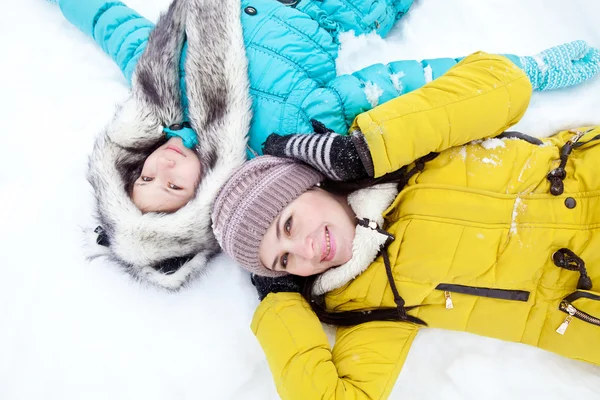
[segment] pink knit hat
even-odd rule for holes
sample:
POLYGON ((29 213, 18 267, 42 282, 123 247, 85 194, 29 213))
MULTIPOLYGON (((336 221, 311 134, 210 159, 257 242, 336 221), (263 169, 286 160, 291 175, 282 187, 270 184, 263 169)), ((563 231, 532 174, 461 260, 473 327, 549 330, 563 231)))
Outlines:
POLYGON ((269 156, 260 156, 247 162, 235 172, 221 190, 215 201, 212 213, 213 231, 224 252, 239 263, 247 270, 258 275, 276 277, 287 273, 272 271, 261 264, 259 257, 260 244, 268 228, 282 210, 303 193, 323 180, 323 176, 315 170, 294 160, 269 156))

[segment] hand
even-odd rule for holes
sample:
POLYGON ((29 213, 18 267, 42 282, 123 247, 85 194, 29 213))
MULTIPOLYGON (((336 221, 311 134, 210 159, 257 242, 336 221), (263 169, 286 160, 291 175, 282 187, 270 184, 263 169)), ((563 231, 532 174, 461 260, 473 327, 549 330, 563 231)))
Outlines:
POLYGON ((595 76, 600 70, 600 50, 589 46, 586 42, 580 40, 564 44, 550 48, 534 56, 520 57, 523 67, 531 82, 534 90, 549 90, 572 86, 579 84, 595 76))
POLYGON ((280 277, 266 277, 253 274, 251 276, 251 281, 257 291, 261 302, 269 293, 288 292, 301 292, 306 278, 293 275, 287 275, 280 277))
POLYGON ((305 162, 323 174, 329 179, 336 181, 348 181, 366 178, 373 173, 371 156, 366 142, 360 133, 349 136, 338 135, 317 121, 311 120, 315 134, 297 134, 282 136, 275 134, 269 135, 263 146, 263 153, 275 156, 293 158, 305 162))

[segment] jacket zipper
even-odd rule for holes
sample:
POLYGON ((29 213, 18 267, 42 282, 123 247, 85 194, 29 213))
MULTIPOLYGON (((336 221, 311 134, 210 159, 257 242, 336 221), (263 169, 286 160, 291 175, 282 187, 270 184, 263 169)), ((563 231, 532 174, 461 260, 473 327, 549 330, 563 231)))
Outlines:
POLYGON ((600 140, 600 134, 595 136, 592 138, 584 142, 579 141, 580 138, 586 134, 592 131, 597 128, 591 128, 583 132, 576 130, 571 130, 571 132, 575 133, 578 135, 580 135, 574 143, 573 146, 575 148, 581 147, 591 142, 595 141, 600 140))
POLYGON ((577 318, 584 321, 597 326, 600 326, 600 319, 592 316, 575 308, 569 301, 562 300, 558 309, 568 314, 564 321, 562 323, 557 329, 556 332, 562 335, 565 333, 573 317, 577 318))
POLYGON ((445 303, 446 309, 453 309, 453 302, 451 296, 451 292, 447 291, 444 291, 445 303))
POLYGON ((449 310, 453 309, 454 307, 454 303, 452 303, 452 292, 451 294, 448 290, 444 291, 444 297, 446 300, 446 309, 449 310))
POLYGON ((436 289, 444 291, 445 305, 446 309, 453 309, 454 307, 452 296, 452 292, 457 293, 505 300, 527 302, 529 297, 530 292, 519 290, 495 289, 452 284, 442 284, 437 284, 436 289))

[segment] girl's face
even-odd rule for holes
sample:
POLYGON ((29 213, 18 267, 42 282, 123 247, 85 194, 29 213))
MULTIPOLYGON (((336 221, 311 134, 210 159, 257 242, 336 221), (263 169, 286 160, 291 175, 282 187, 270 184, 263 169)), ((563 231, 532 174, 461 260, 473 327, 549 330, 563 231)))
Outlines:
POLYGON ((200 178, 201 167, 200 162, 195 152, 185 147, 180 137, 173 137, 155 151, 146 159, 140 176, 133 185, 132 200, 137 207, 144 212, 171 212, 180 209, 193 197, 200 178))
POLYGON ((308 276, 321 273, 329 269, 344 264, 352 258, 352 244, 355 233, 355 215, 344 197, 335 196, 321 189, 317 188, 306 192, 288 205, 276 218, 267 231, 261 243, 259 250, 259 256, 262 263, 266 268, 277 271, 285 271, 293 275, 308 276))

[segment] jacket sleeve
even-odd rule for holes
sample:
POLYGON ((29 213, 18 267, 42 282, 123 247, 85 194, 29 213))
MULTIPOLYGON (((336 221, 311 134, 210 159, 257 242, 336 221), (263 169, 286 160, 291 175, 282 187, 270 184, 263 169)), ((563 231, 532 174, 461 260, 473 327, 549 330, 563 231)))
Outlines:
POLYGON ((442 58, 421 61, 411 60, 398 61, 387 64, 375 64, 353 73, 339 76, 308 94, 301 105, 307 119, 315 119, 321 122, 334 131, 340 133, 346 133, 356 116, 390 100, 421 87, 430 81, 442 75, 459 62, 461 59, 442 58))
MULTIPOLYGON (((329 86, 329 82, 336 79, 336 61, 338 53, 337 33, 355 28, 356 34, 369 32, 374 28, 366 26, 379 24, 381 30, 385 27, 378 18, 380 14, 399 16, 411 6, 413 0, 288 0, 284 1, 262 0, 253 0, 251 4, 244 0, 244 4, 249 3, 258 12, 254 13, 241 12, 241 17, 248 60, 248 68, 253 104, 253 119, 249 135, 249 147, 261 154, 261 147, 267 136, 274 132, 281 134, 313 132, 305 107, 315 107, 314 114, 327 116, 329 121, 334 121, 337 127, 344 127, 337 132, 345 132, 357 114, 371 108, 364 95, 359 93, 361 104, 368 104, 365 109, 350 104, 349 109, 358 111, 342 112, 344 105, 341 100, 360 90, 361 81, 357 78, 352 81, 354 87, 346 89, 347 79, 343 78, 329 86)), ((398 92, 394 91, 392 97, 397 96, 398 92)))
POLYGON ((361 324, 353 327, 338 328, 335 347, 331 349, 320 322, 305 300, 298 293, 275 293, 267 296, 260 304, 253 319, 252 328, 265 352, 280 397, 285 400, 290 399, 380 399, 387 398, 392 389, 402 367, 418 328, 414 325, 400 322, 378 321, 361 324))
POLYGON ((495 136, 517 123, 526 111, 531 96, 532 88, 526 74, 506 57, 480 52, 467 57, 441 77, 419 89, 408 94, 394 99, 356 117, 351 130, 359 129, 365 137, 374 163, 375 178, 394 171, 431 152, 438 152, 476 140, 495 136))
POLYGON ((151 31, 154 24, 120 2, 103 0, 60 0, 59 4, 62 12, 66 19, 96 41, 99 46, 115 61, 130 85, 131 79, 137 62, 145 48, 151 31))
MULTIPOLYGON (((388 64, 375 64, 353 73, 339 76, 311 92, 303 101, 302 108, 308 120, 315 119, 321 122, 334 131, 340 133, 346 133, 356 116, 390 100, 413 91, 438 78, 447 72, 465 57, 459 58, 446 58, 426 59, 421 61, 411 60, 396 61, 388 64)), ((519 57, 512 55, 504 55, 520 67, 519 57)))
POLYGON ((411 7, 413 0, 300 0, 294 7, 309 15, 323 27, 329 31, 337 42, 339 32, 354 31, 356 35, 365 34, 374 31, 384 38, 397 22, 411 7))

